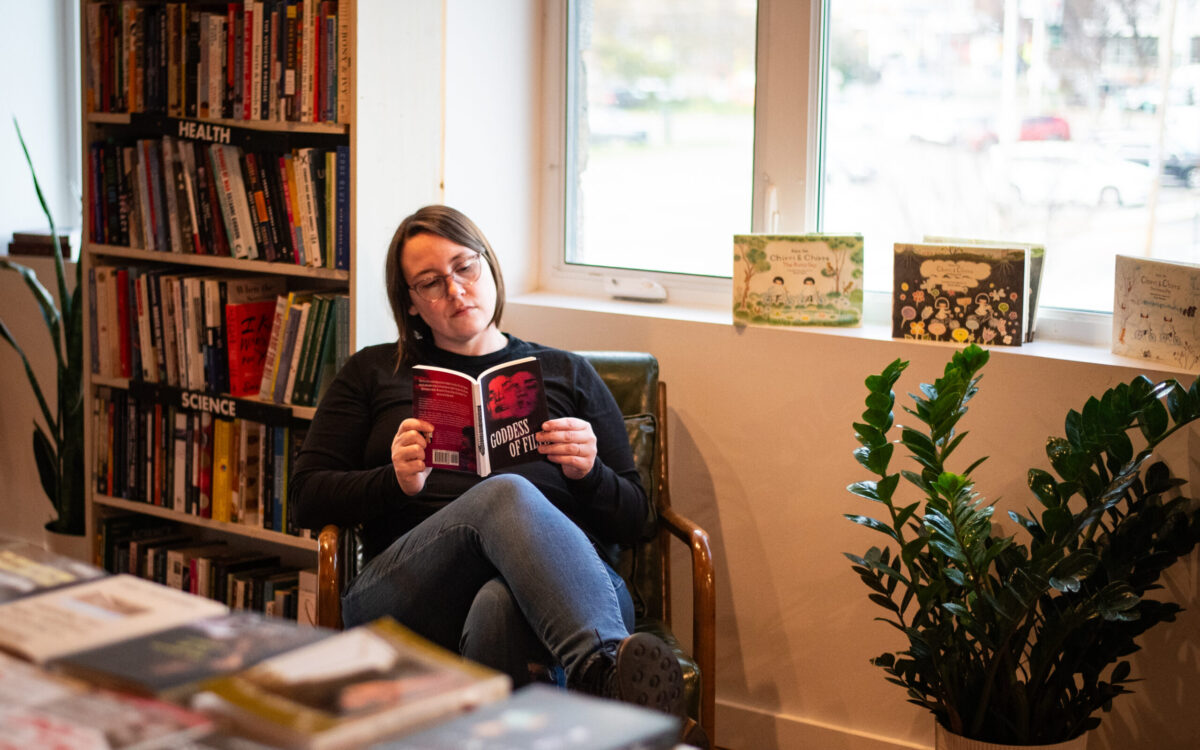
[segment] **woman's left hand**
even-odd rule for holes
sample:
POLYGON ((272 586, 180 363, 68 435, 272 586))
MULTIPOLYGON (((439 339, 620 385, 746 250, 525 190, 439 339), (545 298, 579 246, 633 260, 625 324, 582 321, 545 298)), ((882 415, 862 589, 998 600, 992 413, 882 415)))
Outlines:
POLYGON ((540 452, 552 462, 560 465, 565 475, 571 479, 581 479, 590 472, 595 462, 597 451, 596 437, 589 422, 573 417, 566 417, 546 421, 542 426, 542 430, 536 434, 540 452))

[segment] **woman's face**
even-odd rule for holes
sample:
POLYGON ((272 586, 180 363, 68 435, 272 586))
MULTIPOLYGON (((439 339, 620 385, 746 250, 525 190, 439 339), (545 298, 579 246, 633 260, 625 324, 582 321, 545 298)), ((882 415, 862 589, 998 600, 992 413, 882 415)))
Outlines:
POLYGON ((403 246, 400 265, 407 285, 416 286, 420 281, 435 277, 445 277, 446 294, 440 299, 429 301, 410 288, 410 313, 419 315, 432 330, 435 345, 445 350, 466 355, 486 354, 504 346, 504 338, 492 323, 496 302, 496 286, 486 261, 473 250, 436 235, 422 233, 408 239, 403 246), (478 279, 473 282, 462 283, 449 275, 466 261, 477 260, 482 266, 478 279))

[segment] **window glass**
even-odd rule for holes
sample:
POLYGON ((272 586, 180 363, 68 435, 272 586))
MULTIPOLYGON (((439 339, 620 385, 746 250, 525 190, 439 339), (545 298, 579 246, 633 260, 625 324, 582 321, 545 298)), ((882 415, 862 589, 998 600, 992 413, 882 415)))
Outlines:
POLYGON ((568 26, 568 138, 566 256, 567 263, 729 277, 732 234, 750 230, 754 121, 756 4, 753 0, 584 0, 572 3, 568 26))
POLYGON ((863 232, 866 246, 866 289, 884 291, 890 288, 892 243, 918 241, 928 235, 1045 243, 1047 251, 1042 305, 1111 312, 1115 253, 1200 263, 1200 1, 1154 2, 1043 0, 839 0, 827 3, 827 98, 821 230, 863 232))

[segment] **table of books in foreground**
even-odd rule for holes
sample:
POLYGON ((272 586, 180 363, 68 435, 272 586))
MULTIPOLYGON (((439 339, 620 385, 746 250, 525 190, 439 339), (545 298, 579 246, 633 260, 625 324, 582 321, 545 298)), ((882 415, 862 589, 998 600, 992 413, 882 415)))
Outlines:
POLYGON ((239 609, 130 575, 114 575, 27 545, 0 540, 0 652, 0 717, 0 750, 32 747, 149 749, 174 748, 245 750, 267 747, 306 748, 470 748, 494 750, 536 747, 593 750, 674 748, 680 720, 647 709, 534 685, 510 694, 510 679, 430 643, 388 618, 339 633, 239 609))

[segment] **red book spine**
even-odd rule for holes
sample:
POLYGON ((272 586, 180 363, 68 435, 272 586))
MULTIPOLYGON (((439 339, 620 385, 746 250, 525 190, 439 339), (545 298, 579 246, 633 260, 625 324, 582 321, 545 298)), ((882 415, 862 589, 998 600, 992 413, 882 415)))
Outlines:
POLYGON ((245 3, 243 14, 243 78, 242 82, 243 98, 242 119, 250 121, 252 110, 252 97, 253 46, 254 40, 252 31, 253 27, 253 3, 245 3))
POLYGON ((235 397, 255 396, 259 391, 277 302, 273 300, 226 305, 226 312, 228 357, 229 361, 230 394, 235 397))

